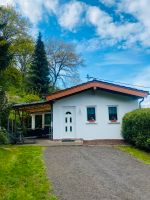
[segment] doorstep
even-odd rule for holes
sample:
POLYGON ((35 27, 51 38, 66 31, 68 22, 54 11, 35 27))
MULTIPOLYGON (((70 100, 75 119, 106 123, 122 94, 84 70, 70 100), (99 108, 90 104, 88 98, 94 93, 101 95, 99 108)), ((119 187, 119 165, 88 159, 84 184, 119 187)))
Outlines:
POLYGON ((79 140, 77 139, 78 140, 69 139, 71 140, 66 139, 60 140, 53 140, 45 139, 39 140, 41 139, 36 139, 35 145, 36 143, 36 145, 45 146, 79 146, 83 145, 83 140, 79 140))

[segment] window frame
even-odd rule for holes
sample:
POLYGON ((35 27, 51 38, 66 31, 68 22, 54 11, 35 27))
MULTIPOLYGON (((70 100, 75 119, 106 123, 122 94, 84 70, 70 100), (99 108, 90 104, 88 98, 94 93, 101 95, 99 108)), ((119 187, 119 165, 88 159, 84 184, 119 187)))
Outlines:
POLYGON ((95 105, 89 105, 87 106, 86 107, 86 123, 91 124, 97 123, 97 106, 95 105), (95 108, 95 120, 88 120, 88 108, 95 108))
POLYGON ((120 106, 116 105, 108 105, 107 108, 108 115, 108 119, 109 123, 119 123, 119 111, 118 107, 120 106), (117 120, 110 120, 109 117, 109 108, 112 107, 116 107, 117 115, 117 120))

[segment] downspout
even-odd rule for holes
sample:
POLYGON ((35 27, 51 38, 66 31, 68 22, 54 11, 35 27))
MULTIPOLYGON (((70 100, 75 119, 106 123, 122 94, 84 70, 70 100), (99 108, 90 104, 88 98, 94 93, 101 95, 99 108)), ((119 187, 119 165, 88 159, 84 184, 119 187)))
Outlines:
POLYGON ((141 104, 144 100, 144 97, 142 97, 142 98, 139 102, 139 109, 141 109, 141 104))

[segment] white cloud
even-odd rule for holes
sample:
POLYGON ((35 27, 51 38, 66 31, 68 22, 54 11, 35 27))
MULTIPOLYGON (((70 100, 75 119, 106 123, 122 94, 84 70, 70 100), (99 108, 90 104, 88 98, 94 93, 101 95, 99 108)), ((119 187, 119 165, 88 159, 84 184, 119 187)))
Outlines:
POLYGON ((35 24, 42 19, 42 1, 40 0, 33 0, 35 1, 28 0, 24 1, 20 0, 17 0, 16 3, 19 6, 21 13, 27 17, 28 17, 31 23, 35 24))
POLYGON ((115 14, 119 16, 123 13, 129 14, 133 16, 136 20, 134 22, 130 22, 127 18, 123 17, 120 22, 116 22, 113 16, 97 6, 91 6, 90 4, 77 0, 72 0, 61 3, 61 0, 23 0, 0 0, 0 5, 13 5, 20 9, 21 13, 27 17, 34 24, 34 28, 40 22, 47 13, 55 15, 57 19, 60 26, 65 29, 71 31, 75 31, 77 27, 82 24, 87 25, 87 24, 95 28, 97 36, 100 38, 102 44, 108 45, 112 45, 117 44, 119 48, 129 48, 135 46, 137 43, 144 47, 150 47, 150 21, 149 0, 113 0, 99 0, 99 2, 103 3, 107 6, 115 6, 115 14))
POLYGON ((140 42, 144 45, 142 46, 150 46, 150 39, 149 41, 150 35, 150 14, 149 5, 150 1, 148 0, 125 0, 121 2, 118 7, 119 7, 119 10, 125 12, 125 13, 129 13, 135 17, 139 22, 141 27, 142 27, 142 31, 136 37, 137 40, 142 41, 140 42))
POLYGON ((126 51, 127 52, 122 51, 124 52, 119 52, 109 53, 105 54, 101 63, 101 65, 131 65, 140 64, 140 60, 136 59, 135 61, 135 54, 132 58, 131 54, 133 54, 129 51, 130 52, 126 51))
POLYGON ((14 6, 15 4, 14 0, 0 0, 0 5, 5 6, 10 6, 8 5, 14 6))
POLYGON ((103 3, 109 6, 111 6, 115 4, 116 2, 116 0, 99 0, 100 3, 103 3))
POLYGON ((50 12, 57 13, 57 11, 59 8, 59 4, 58 0, 44 0, 43 2, 45 3, 43 3, 45 8, 50 12))
POLYGON ((81 53, 86 52, 93 52, 100 49, 110 46, 113 46, 115 44, 115 40, 114 39, 110 39, 104 40, 106 39, 101 39, 98 37, 93 37, 93 38, 86 40, 88 39, 84 40, 86 39, 79 41, 75 41, 76 47, 77 47, 77 51, 81 53))
POLYGON ((35 1, 29 0, 0 0, 0 5, 6 6, 11 5, 17 7, 24 16, 28 17, 31 23, 35 25, 34 26, 41 20, 42 20, 43 15, 45 10, 47 10, 50 14, 51 12, 56 13, 57 8, 58 4, 58 0, 33 0, 35 1))
POLYGON ((60 4, 59 1, 60 0, 33 0, 35 1, 27 0, 23 0, 25 1, 19 0, 0 0, 0 5, 5 5, 3 6, 11 5, 16 6, 24 16, 28 17, 30 21, 34 26, 34 27, 42 20, 46 10, 48 14, 54 14, 58 19, 58 24, 59 22, 60 26, 71 31, 73 31, 75 27, 79 25, 81 23, 82 19, 82 15, 85 10, 85 5, 87 4, 78 1, 72 0, 74 1, 70 1, 64 4, 60 4))
POLYGON ((132 23, 128 22, 124 24, 120 25, 121 24, 114 23, 113 18, 105 12, 103 11, 99 8, 95 6, 89 6, 88 10, 87 11, 87 18, 88 22, 95 26, 97 31, 97 34, 103 39, 115 39, 116 43, 122 40, 127 40, 133 43, 134 41, 135 43, 134 39, 135 35, 141 30, 140 24, 138 23, 132 23))
POLYGON ((82 19, 82 15, 84 11, 84 6, 85 4, 81 2, 76 1, 72 1, 68 3, 67 3, 63 6, 61 8, 59 12, 58 19, 59 24, 64 28, 65 28, 71 31, 77 26, 79 25, 82 19))

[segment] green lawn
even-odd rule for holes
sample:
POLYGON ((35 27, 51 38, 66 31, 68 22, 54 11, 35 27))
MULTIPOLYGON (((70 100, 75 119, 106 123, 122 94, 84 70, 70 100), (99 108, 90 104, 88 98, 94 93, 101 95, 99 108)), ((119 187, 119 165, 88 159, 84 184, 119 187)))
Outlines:
POLYGON ((150 164, 150 153, 148 153, 144 151, 143 151, 131 146, 118 146, 117 148, 125 152, 126 152, 135 157, 139 160, 145 163, 146 164, 150 164))
POLYGON ((32 146, 2 146, 4 147, 0 147, 0 200, 52 200, 56 199, 52 194, 52 188, 46 176, 45 165, 44 167, 43 156, 43 152, 42 154, 43 149, 42 147, 32 146))

